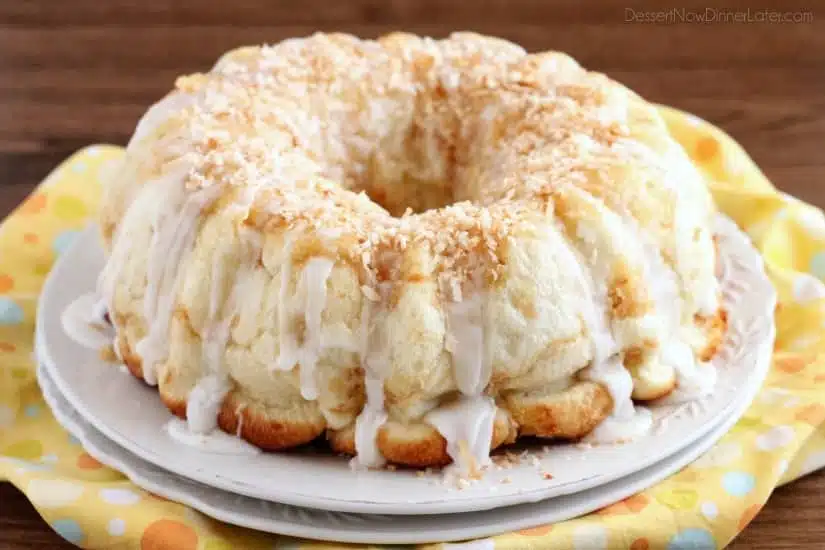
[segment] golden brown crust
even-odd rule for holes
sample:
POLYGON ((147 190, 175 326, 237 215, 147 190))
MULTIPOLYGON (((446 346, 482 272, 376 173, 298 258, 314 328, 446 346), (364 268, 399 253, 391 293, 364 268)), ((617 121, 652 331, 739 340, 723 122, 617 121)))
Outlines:
MULTIPOLYGON (((389 420, 378 432, 377 439, 378 448, 389 463, 417 468, 446 466, 452 462, 447 452, 446 441, 432 426, 422 422, 407 425, 389 420)), ((494 426, 491 451, 501 446, 515 442, 517 435, 517 427, 505 411, 498 409, 494 426)), ((351 426, 342 430, 328 432, 327 437, 332 448, 337 452, 351 456, 355 455, 354 428, 351 426)))
POLYGON ((260 404, 246 398, 236 391, 232 391, 226 397, 219 412, 218 425, 222 430, 230 434, 236 434, 248 442, 264 450, 274 451, 287 449, 299 446, 310 442, 323 433, 325 426, 323 418, 319 415, 309 421, 293 421, 286 416, 276 415, 260 404))
POLYGON ((118 334, 115 344, 124 363, 131 374, 140 380, 144 381, 142 366, 142 362, 140 358, 137 354, 133 353, 126 339, 122 334, 118 334))
POLYGON ((519 428, 519 436, 537 436, 546 438, 577 439, 586 435, 611 413, 613 403, 610 394, 602 385, 592 382, 580 382, 563 392, 510 392, 505 397, 505 402, 519 428))
MULTIPOLYGON (((564 392, 544 394, 540 392, 510 392, 502 398, 506 409, 498 408, 491 447, 491 451, 501 446, 513 443, 521 436, 577 440, 591 432, 612 411, 612 400, 605 387, 593 382, 579 382, 564 392)), ((321 415, 312 422, 294 422, 276 418, 259 405, 247 399, 238 391, 228 394, 219 412, 218 425, 224 432, 238 435, 246 441, 262 449, 271 451, 284 450, 308 443, 320 436, 327 427, 321 415)), ((389 463, 416 468, 445 466, 451 463, 444 438, 432 427, 425 423, 405 424, 389 421, 378 431, 377 440, 378 448, 389 463)), ((710 360, 720 347, 727 328, 727 313, 720 309, 717 315, 696 319, 697 324, 705 329, 708 335, 708 344, 701 354, 702 360, 710 360)), ((355 456, 354 425, 340 430, 327 430, 326 436, 332 449, 337 453, 355 456)), ((117 343, 120 354, 131 374, 143 381, 141 362, 123 337, 119 337, 117 343)), ((675 387, 675 379, 672 385, 646 388, 639 386, 634 391, 634 400, 651 401, 668 395, 675 387)), ((186 401, 172 397, 160 390, 160 399, 171 413, 182 419, 186 419, 186 401)), ((632 373, 645 349, 633 349, 628 352, 625 365, 632 373)))

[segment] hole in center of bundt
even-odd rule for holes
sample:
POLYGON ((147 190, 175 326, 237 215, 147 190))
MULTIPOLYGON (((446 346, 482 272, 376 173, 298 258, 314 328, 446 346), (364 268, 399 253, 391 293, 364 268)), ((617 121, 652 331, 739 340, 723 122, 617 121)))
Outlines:
POLYGON ((448 206, 460 200, 459 170, 457 160, 459 144, 446 139, 430 136, 413 125, 400 147, 385 144, 376 148, 360 171, 349 178, 351 191, 365 192, 368 197, 395 217, 399 217, 409 210, 413 213, 419 213, 448 206))
POLYGON ((356 191, 364 191, 371 200, 382 207, 395 217, 401 217, 408 209, 415 213, 419 213, 448 206, 455 202, 452 187, 449 183, 445 182, 420 180, 409 176, 405 176, 395 181, 390 181, 378 179, 368 181, 356 191))

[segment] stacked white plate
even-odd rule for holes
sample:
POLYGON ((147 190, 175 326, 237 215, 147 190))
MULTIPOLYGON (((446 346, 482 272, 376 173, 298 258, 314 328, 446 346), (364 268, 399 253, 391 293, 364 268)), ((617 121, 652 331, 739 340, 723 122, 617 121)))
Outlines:
POLYGON ((38 313, 36 348, 41 388, 58 421, 82 442, 92 456, 126 474, 135 484, 167 498, 184 503, 208 515, 233 524, 293 536, 347 542, 396 544, 464 540, 561 521, 601 508, 651 486, 699 457, 742 416, 767 375, 775 334, 773 319, 775 292, 765 274, 761 258, 733 223, 720 217, 717 227, 724 304, 728 311, 729 329, 723 347, 714 360, 719 375, 714 394, 692 403, 662 403, 651 406, 655 428, 647 435, 621 445, 554 444, 510 449, 506 463, 489 469, 481 480, 460 489, 438 472, 422 474, 404 470, 352 471, 347 459, 311 449, 286 453, 239 452, 236 445, 207 452, 170 437, 167 427, 173 419, 154 391, 117 366, 100 360, 99 352, 77 344, 64 330, 61 315, 76 298, 92 291, 104 260, 94 228, 90 227, 58 261, 45 284, 38 313))

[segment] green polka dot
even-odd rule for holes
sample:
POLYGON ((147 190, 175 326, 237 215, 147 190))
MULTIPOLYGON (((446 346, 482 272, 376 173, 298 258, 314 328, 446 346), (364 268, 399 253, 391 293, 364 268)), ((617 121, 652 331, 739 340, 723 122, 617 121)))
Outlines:
POLYGON ((81 199, 71 196, 66 195, 57 197, 54 201, 53 206, 55 215, 63 220, 71 221, 82 220, 88 216, 88 209, 86 205, 81 199))
POLYGON ((36 440, 24 440, 13 444, 5 448, 2 454, 11 457, 27 460, 39 458, 43 453, 42 444, 36 440))

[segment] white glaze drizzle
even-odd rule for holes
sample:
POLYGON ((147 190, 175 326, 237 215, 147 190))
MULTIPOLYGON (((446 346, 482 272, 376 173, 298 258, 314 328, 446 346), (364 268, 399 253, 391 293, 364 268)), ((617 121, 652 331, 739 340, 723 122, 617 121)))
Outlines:
MULTIPOLYGON (((374 345, 372 326, 378 304, 373 302, 365 295, 362 301, 362 308, 359 331, 359 356, 365 379, 366 403, 356 419, 354 439, 356 454, 349 464, 353 469, 376 468, 383 466, 386 462, 378 446, 377 440, 378 432, 388 419, 384 401, 384 378, 390 366, 386 347, 382 345, 374 345)), ((381 300, 381 294, 372 297, 381 300)))
POLYGON ((302 272, 301 281, 305 295, 305 329, 304 340, 301 350, 300 362, 301 394, 306 399, 313 400, 318 398, 318 391, 315 373, 316 367, 321 351, 322 313, 326 305, 327 289, 327 281, 334 266, 334 261, 319 257, 310 259, 302 272))
POLYGON ((587 436, 587 440, 598 443, 614 443, 623 442, 648 433, 652 427, 652 414, 646 409, 635 407, 632 400, 633 381, 629 372, 624 366, 620 343, 616 341, 608 318, 606 277, 608 272, 605 268, 596 270, 602 280, 597 283, 586 263, 581 260, 576 264, 580 281, 592 298, 582 309, 582 314, 593 348, 590 366, 581 371, 580 378, 601 384, 610 394, 613 404, 611 414, 606 418, 587 436))
POLYGON ((642 408, 635 407, 631 399, 633 388, 633 382, 629 373, 622 363, 622 358, 618 353, 604 360, 596 361, 579 375, 584 379, 600 383, 605 387, 613 400, 613 410, 610 415, 597 426, 588 436, 589 441, 601 443, 611 443, 624 442, 649 432, 652 427, 652 416, 649 410, 642 408))
POLYGON ((114 333, 111 325, 105 322, 104 317, 100 310, 99 301, 94 293, 87 293, 81 295, 71 302, 63 311, 61 315, 61 324, 66 334, 77 343, 87 348, 98 350, 112 343, 114 333))
POLYGON ((211 270, 209 300, 207 315, 201 339, 203 375, 190 392, 187 401, 186 414, 189 430, 194 433, 208 433, 216 430, 218 414, 226 396, 233 389, 224 365, 226 350, 230 338, 231 326, 240 305, 240 295, 248 285, 259 245, 249 238, 250 231, 240 227, 239 232, 245 256, 240 259, 240 266, 223 308, 223 318, 218 317, 221 313, 220 303, 225 291, 225 282, 227 275, 227 266, 235 259, 230 256, 236 241, 229 239, 214 255, 211 270))
POLYGON ((290 248, 286 249, 286 262, 283 266, 280 293, 281 301, 279 309, 280 338, 280 353, 275 365, 276 369, 288 371, 299 363, 301 394, 304 399, 315 400, 319 396, 315 374, 316 365, 322 351, 322 314, 326 304, 327 282, 335 263, 327 257, 314 257, 308 260, 301 273, 295 295, 288 298, 288 287, 291 269, 290 248), (304 322, 303 341, 299 344, 294 325, 295 314, 303 310, 304 322))
MULTIPOLYGON (((164 192, 163 208, 157 209, 157 215, 152 222, 153 233, 147 258, 147 283, 144 296, 144 316, 148 326, 147 335, 135 345, 135 352, 141 357, 144 380, 151 385, 158 383, 156 369, 159 363, 165 360, 168 350, 168 333, 180 281, 180 267, 194 244, 202 210, 218 198, 221 192, 220 186, 208 187, 187 195, 185 183, 186 167, 177 166, 159 180, 146 183, 142 193, 136 200, 153 200, 157 197, 152 191, 160 187, 164 192)), ((109 311, 113 311, 115 288, 122 268, 129 253, 131 243, 127 236, 118 231, 115 236, 111 255, 99 279, 99 288, 109 311)), ((127 215, 140 209, 130 208, 127 215)))
POLYGON ((474 293, 460 301, 445 304, 447 334, 445 347, 452 356, 454 378, 461 395, 457 401, 442 405, 426 414, 424 420, 435 428, 447 442, 446 450, 453 462, 453 469, 466 476, 477 476, 480 468, 490 464, 489 454, 492 443, 496 406, 492 398, 483 395, 491 374, 490 358, 485 348, 483 307, 485 297, 483 293, 474 293))
POLYGON ((254 455, 262 453, 259 449, 237 437, 225 433, 219 430, 214 430, 206 434, 192 431, 187 422, 174 418, 165 424, 164 428, 168 436, 179 443, 206 453, 240 455, 254 455))
POLYGON ((460 476, 477 477, 481 468, 491 463, 489 455, 496 413, 496 405, 491 397, 480 395, 467 396, 463 395, 453 403, 442 405, 426 414, 424 420, 435 428, 447 442, 446 451, 453 461, 452 467, 460 476))
POLYGON ((446 303, 445 308, 448 332, 444 348, 452 354, 454 375, 458 389, 463 395, 472 396, 481 394, 489 381, 491 370, 491 363, 485 349, 483 318, 483 296, 480 292, 460 302, 446 303))
POLYGON ((683 401, 702 397, 712 392, 717 378, 715 368, 698 361, 694 352, 687 343, 686 338, 679 334, 681 319, 684 305, 678 290, 676 273, 666 265, 657 247, 651 244, 646 244, 646 279, 649 283, 656 308, 660 315, 662 337, 657 351, 658 357, 652 359, 663 365, 673 367, 676 377, 676 388, 668 399, 683 401))
POLYGON ((217 417, 224 399, 231 386, 226 376, 213 373, 201 378, 190 392, 187 399, 186 414, 188 428, 192 433, 205 434, 214 431, 217 426, 217 417))
POLYGON ((354 436, 356 455, 349 464, 356 469, 363 468, 376 468, 382 466, 386 461, 377 445, 377 436, 378 432, 388 419, 388 415, 384 407, 384 395, 383 380, 371 375, 365 375, 366 402, 363 409, 356 419, 354 436))
POLYGON ((682 341, 673 338, 661 351, 660 360, 664 363, 672 366, 675 370, 677 377, 677 387, 666 399, 666 403, 675 403, 700 399, 711 394, 715 386, 718 375, 716 368, 710 363, 697 361, 692 350, 682 341))

